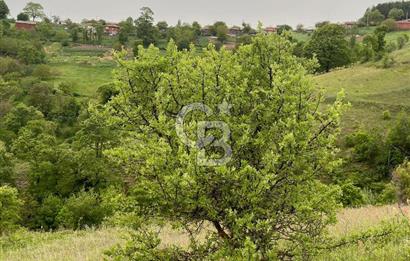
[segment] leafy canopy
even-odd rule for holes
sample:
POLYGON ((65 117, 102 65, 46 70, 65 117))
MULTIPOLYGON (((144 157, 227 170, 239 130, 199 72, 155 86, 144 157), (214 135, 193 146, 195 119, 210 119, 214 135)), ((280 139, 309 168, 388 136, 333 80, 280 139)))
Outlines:
MULTIPOLYGON (((192 232, 206 223, 213 226, 215 232, 207 232, 211 236, 212 247, 205 247, 204 256, 233 256, 244 248, 256 246, 253 250, 263 257, 288 257, 307 253, 320 243, 326 226, 334 221, 338 188, 326 185, 319 180, 331 174, 339 162, 335 157, 334 143, 338 129, 340 113, 344 106, 340 100, 322 112, 318 108, 323 98, 315 88, 308 74, 316 64, 312 61, 302 61, 292 55, 293 44, 281 36, 260 34, 253 39, 252 44, 240 47, 236 53, 223 49, 219 52, 211 45, 200 54, 193 48, 181 52, 171 40, 165 54, 151 45, 148 49, 140 48, 136 60, 128 60, 125 53, 118 53, 117 59, 120 66, 116 73, 116 84, 121 93, 110 101, 106 107, 111 114, 111 121, 123 127, 130 134, 122 142, 121 148, 112 150, 110 154, 126 172, 135 176, 136 203, 144 214, 159 217, 178 224, 192 232), (185 145, 178 136, 175 128, 176 116, 184 106, 199 102, 206 105, 213 113, 192 112, 185 118, 184 131, 189 138, 195 140, 198 127, 202 121, 223 121, 230 129, 231 134, 227 142, 232 149, 232 157, 228 164, 214 167, 201 165, 197 157, 203 150, 185 145)), ((221 158, 225 153, 213 145, 206 148, 206 156, 210 158, 221 158)), ((221 132, 209 130, 205 134, 221 138, 221 132)), ((192 236, 192 246, 200 244, 192 236)))

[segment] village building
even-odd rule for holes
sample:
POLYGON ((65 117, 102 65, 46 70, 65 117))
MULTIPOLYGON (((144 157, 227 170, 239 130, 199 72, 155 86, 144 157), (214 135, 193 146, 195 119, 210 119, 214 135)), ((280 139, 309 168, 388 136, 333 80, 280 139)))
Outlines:
POLYGON ((111 36, 115 36, 119 34, 120 30, 120 26, 118 24, 114 23, 107 23, 105 27, 105 33, 111 36))
POLYGON ((405 20, 397 21, 396 22, 396 28, 399 30, 410 30, 410 19, 405 20))
POLYGON ((269 26, 271 27, 267 27, 263 30, 267 33, 276 33, 277 31, 277 27, 275 27, 269 26))
POLYGON ((201 30, 201 35, 204 36, 211 36, 212 32, 211 31, 211 26, 204 26, 201 30))
POLYGON ((357 24, 357 22, 346 22, 343 24, 346 29, 350 29, 354 28, 357 24))
POLYGON ((35 30, 36 25, 37 23, 33 21, 16 21, 15 24, 15 28, 18 30, 24 30, 28 31, 35 30))
POLYGON ((232 36, 236 36, 240 35, 242 31, 240 27, 238 26, 234 26, 230 28, 229 29, 228 34, 232 36))

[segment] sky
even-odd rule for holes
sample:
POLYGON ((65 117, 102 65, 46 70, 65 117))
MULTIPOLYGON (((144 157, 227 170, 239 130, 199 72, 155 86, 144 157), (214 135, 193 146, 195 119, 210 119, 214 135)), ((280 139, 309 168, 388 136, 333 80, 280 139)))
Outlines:
MULTIPOLYGON (((103 19, 110 22, 118 22, 130 16, 134 18, 138 17, 140 7, 149 6, 155 12, 155 21, 167 21, 169 25, 176 24, 179 20, 190 23, 196 21, 203 25, 210 24, 221 20, 230 25, 240 25, 244 22, 250 23, 255 27, 260 20, 265 26, 273 26, 282 24, 311 26, 320 21, 330 21, 334 22, 355 21, 362 16, 367 7, 383 2, 383 0, 262 0, 209 0, 205 1, 193 0, 108 0, 33 0, 43 5, 46 15, 50 17, 55 15, 64 19, 68 18, 78 22, 84 19, 103 19)), ((14 18, 24 7, 29 0, 5 0, 14 18)))

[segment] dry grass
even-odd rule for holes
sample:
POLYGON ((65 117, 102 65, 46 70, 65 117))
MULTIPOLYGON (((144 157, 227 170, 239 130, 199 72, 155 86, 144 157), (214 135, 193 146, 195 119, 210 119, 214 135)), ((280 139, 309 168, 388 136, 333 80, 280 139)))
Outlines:
POLYGON ((385 221, 390 220, 403 214, 410 218, 410 209, 407 207, 400 210, 397 205, 392 205, 388 206, 371 206, 360 208, 350 209, 346 209, 342 211, 338 214, 338 223, 330 228, 330 233, 335 236, 344 236, 355 231, 362 231, 368 229, 377 225, 385 221))
MULTIPOLYGON (((3 251, 0 248, 0 260, 15 261, 92 261, 103 260, 103 254, 105 250, 119 243, 123 243, 122 235, 124 231, 110 228, 111 229, 93 230, 74 232, 57 232, 55 236, 50 233, 30 233, 35 234, 31 241, 33 241, 22 247, 15 247, 3 251)), ((34 235, 26 235, 30 237, 34 235)))
MULTIPOLYGON (((123 235, 126 235, 126 230, 110 228, 105 229, 80 231, 77 232, 65 231, 54 233, 25 232, 20 235, 20 239, 13 243, 9 246, 2 249, 0 243, 0 260, 11 261, 94 261, 103 260, 103 255, 104 251, 115 245, 124 243, 123 235), (18 241, 22 239, 22 243, 18 241)), ((350 233, 366 230, 394 217, 402 214, 398 207, 393 205, 389 206, 376 207, 372 206, 362 208, 342 210, 338 215, 338 223, 330 228, 330 233, 336 237, 342 237, 350 233)), ((166 226, 160 233, 163 246, 177 245, 184 247, 189 244, 189 237, 181 231, 173 230, 170 226, 166 226)), ((348 260, 371 260, 369 259, 358 259, 358 253, 351 253, 348 251, 357 251, 353 248, 334 253, 325 260, 346 260, 345 257, 351 257, 348 260)), ((377 255, 398 255, 400 245, 392 244, 377 255)), ((408 217, 410 217, 410 208, 404 208, 403 210, 408 217)), ((370 256, 368 252, 363 252, 363 256, 367 255, 370 256)), ((201 233, 199 237, 204 237, 205 233, 201 233)))

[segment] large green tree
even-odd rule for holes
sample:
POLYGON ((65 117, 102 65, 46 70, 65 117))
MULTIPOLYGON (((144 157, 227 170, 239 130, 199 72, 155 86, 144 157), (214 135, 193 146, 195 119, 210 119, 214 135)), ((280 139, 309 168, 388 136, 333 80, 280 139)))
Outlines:
POLYGON ((344 66, 350 63, 351 57, 348 41, 346 39, 346 32, 343 26, 335 24, 327 24, 318 28, 313 34, 311 39, 308 43, 306 47, 306 51, 309 56, 316 55, 320 65, 320 71, 329 72, 332 68, 344 66))
POLYGON ((403 10, 398 8, 394 8, 392 9, 391 9, 388 15, 388 17, 395 20, 399 20, 403 18, 404 16, 405 15, 403 10))
POLYGON ((0 0, 0 19, 6 19, 8 15, 10 12, 10 11, 7 5, 4 0, 0 0))
POLYGON ((27 14, 28 16, 32 18, 33 22, 34 21, 38 18, 42 18, 45 16, 44 11, 44 9, 42 5, 38 3, 30 2, 29 1, 23 10, 23 12, 27 14))
POLYGON ((142 40, 144 47, 148 47, 151 44, 155 44, 157 37, 157 33, 158 35, 157 29, 154 25, 153 11, 150 8, 146 7, 142 7, 140 15, 135 22, 137 37, 142 40))
MULTIPOLYGON (((250 251, 255 259, 308 258, 310 251, 321 244, 327 225, 335 220, 336 199, 339 189, 322 183, 338 164, 334 143, 338 132, 340 113, 344 106, 340 99, 333 105, 317 110, 323 99, 308 75, 315 62, 303 62, 292 55, 293 43, 277 35, 261 35, 255 37, 250 45, 242 46, 234 53, 223 49, 219 52, 212 46, 198 54, 195 50, 179 51, 172 40, 164 54, 157 48, 140 49, 136 60, 128 60, 125 53, 118 54, 119 68, 116 73, 116 83, 121 92, 106 105, 112 116, 110 121, 115 122, 130 134, 123 140, 121 148, 112 150, 111 154, 127 173, 135 175, 135 204, 145 214, 161 218, 180 225, 192 235, 206 223, 212 225, 215 230, 204 230, 210 236, 208 244, 195 241, 195 237, 191 237, 192 247, 199 251, 197 259, 233 257, 246 257, 250 251)), ((140 245, 128 245, 136 247, 136 252, 128 252, 134 258, 149 258, 140 245)), ((155 247, 157 241, 149 241, 148 245, 155 247)))

